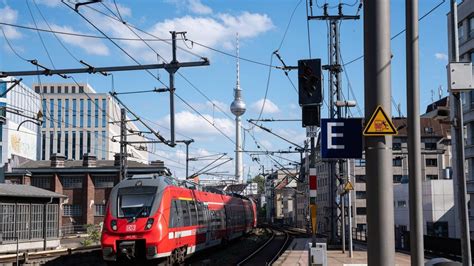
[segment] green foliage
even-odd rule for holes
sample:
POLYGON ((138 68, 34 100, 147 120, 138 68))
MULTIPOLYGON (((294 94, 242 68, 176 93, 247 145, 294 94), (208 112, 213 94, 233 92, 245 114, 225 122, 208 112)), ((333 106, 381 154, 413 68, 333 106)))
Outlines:
POLYGON ((101 233, 100 228, 93 224, 87 224, 86 227, 87 236, 82 243, 83 246, 89 246, 95 243, 99 242, 101 233))
POLYGON ((253 182, 257 183, 258 188, 258 192, 259 194, 264 193, 265 183, 265 179, 262 175, 258 175, 253 178, 249 180, 249 182, 253 182))

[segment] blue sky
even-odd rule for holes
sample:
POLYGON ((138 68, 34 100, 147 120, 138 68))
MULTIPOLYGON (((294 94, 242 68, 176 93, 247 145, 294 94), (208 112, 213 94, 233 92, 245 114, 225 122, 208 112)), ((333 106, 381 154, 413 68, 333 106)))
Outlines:
MULTIPOLYGON (((228 53, 235 53, 235 34, 239 32, 241 57, 269 64, 272 52, 278 49, 287 65, 297 65, 297 60, 309 57, 305 4, 305 0, 192 0, 134 1, 116 0, 121 17, 130 24, 164 39, 168 39, 170 30, 187 31, 187 38, 228 53), (292 13, 297 8, 284 40, 284 34, 292 13)), ((179 40, 179 46, 201 56, 209 57, 211 66, 182 69, 179 71, 208 97, 202 96, 180 76, 176 77, 177 94, 181 97, 227 135, 234 139, 234 126, 229 106, 232 101, 235 84, 235 58, 218 53, 191 43, 179 40)), ((269 67, 241 60, 241 84, 247 111, 243 117, 244 127, 250 128, 246 120, 258 117, 269 80, 267 100, 262 117, 280 119, 299 118, 301 114, 295 90, 282 71, 273 69, 269 78, 269 67)), ((431 101, 433 89, 435 101, 438 97, 438 87, 443 86, 443 95, 446 95, 447 34, 446 15, 449 9, 449 0, 420 22, 420 63, 421 113, 431 101)), ((58 0, 2 0, 0 4, 0 22, 34 27, 34 18, 39 28, 49 28, 39 12, 39 9, 49 25, 55 30, 101 36, 99 32, 58 0), (30 14, 27 2, 33 14, 33 18, 30 14)), ((191 145, 192 157, 224 152, 234 158, 234 145, 211 125, 181 101, 176 98, 177 126, 178 139, 189 137, 197 141, 191 145)), ((135 64, 124 53, 107 40, 59 35, 57 35, 76 58, 81 59, 94 66, 105 66, 135 64)), ((140 115, 154 122, 154 126, 168 138, 169 102, 168 94, 139 94, 123 97, 124 102, 140 115)), ((38 37, 38 32, 3 26, 5 34, 17 53, 27 59, 36 59, 43 65, 53 68, 38 37)), ((394 101, 402 105, 402 114, 406 115, 405 101, 405 39, 403 34, 392 41, 392 89, 394 101)), ((363 54, 363 19, 356 21, 344 21, 341 25, 341 56, 345 63, 363 54)), ((147 73, 142 71, 114 73, 114 87, 116 91, 146 90, 162 86, 147 73)), ((109 36, 127 38, 137 37, 124 25, 88 8, 82 7, 79 11, 109 36)), ((40 33, 56 68, 78 67, 82 66, 61 46, 52 33, 40 33)), ((327 27, 325 22, 310 21, 311 50, 313 58, 322 58, 323 65, 327 63, 327 27)), ((184 145, 173 149, 161 145, 153 148, 151 158, 163 159, 178 176, 183 175, 184 159, 184 145)), ((0 70, 33 70, 33 66, 21 60, 11 50, 0 34, 0 70)), ((159 57, 142 42, 138 41, 118 41, 117 43, 141 63, 156 63, 159 57)), ((363 59, 346 66, 346 71, 363 115, 363 59)), ((302 145, 306 133, 299 122, 265 123, 268 128, 302 145)), ((277 150, 282 149, 287 150, 291 145, 267 133, 254 128, 251 132, 257 140, 261 149, 277 150)), ((404 0, 392 0, 391 5, 391 33, 392 37, 405 27, 404 0)), ((78 82, 87 82, 99 92, 109 92, 112 88, 112 81, 110 77, 83 74, 74 76, 78 82)), ((171 46, 163 42, 150 42, 153 48, 168 61, 171 55, 171 46)), ((248 156, 244 155, 245 175, 254 176, 259 170, 259 165, 248 156)), ((111 16, 110 11, 117 13, 112 0, 105 0, 103 5, 94 3, 93 7, 111 16)), ((420 0, 420 17, 443 0, 420 0)), ((195 61, 200 59, 189 53, 180 51, 177 59, 181 61, 195 61)), ((275 162, 265 156, 259 156, 259 161, 267 169, 275 168, 275 162)), ((248 132, 245 136, 245 149, 252 150, 258 149, 248 132)), ((164 70, 154 71, 164 83, 168 85, 168 75, 164 70)), ((233 162, 229 162, 216 170, 233 173, 233 162)), ((191 162, 191 173, 204 165, 209 161, 191 162)), ((65 82, 59 77, 41 77, 42 82, 65 82)), ((344 6, 344 14, 355 14, 358 3, 354 7, 344 6)), ((343 93, 348 98, 348 81, 343 73, 343 93)), ((37 81, 36 77, 27 77, 23 79, 28 86, 37 81)), ((289 78, 297 86, 296 71, 289 72, 289 78)), ((312 12, 316 15, 323 12, 315 6, 312 12)), ((280 163, 286 165, 288 160, 273 158, 280 163)), ((337 4, 339 0, 327 0, 330 5, 337 4)), ((280 65, 279 61, 273 56, 273 65, 280 65)), ((354 116, 361 116, 354 107, 352 111, 354 116)), ((298 159, 299 154, 285 158, 298 159)), ((331 9, 329 13, 335 13, 338 9, 331 9)), ((347 0, 348 5, 355 0, 347 0)))

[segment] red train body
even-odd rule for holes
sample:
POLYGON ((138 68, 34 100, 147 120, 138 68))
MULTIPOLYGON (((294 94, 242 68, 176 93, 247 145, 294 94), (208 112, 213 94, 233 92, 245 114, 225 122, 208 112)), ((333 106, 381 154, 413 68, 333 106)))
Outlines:
POLYGON ((215 191, 200 190, 192 186, 178 185, 176 181, 167 177, 160 176, 149 178, 131 178, 121 182, 113 188, 108 204, 104 221, 101 242, 104 261, 115 261, 121 257, 136 258, 145 258, 149 260, 167 257, 169 262, 182 262, 186 256, 200 250, 234 239, 252 231, 256 226, 256 205, 252 200, 238 195, 229 195, 215 191))

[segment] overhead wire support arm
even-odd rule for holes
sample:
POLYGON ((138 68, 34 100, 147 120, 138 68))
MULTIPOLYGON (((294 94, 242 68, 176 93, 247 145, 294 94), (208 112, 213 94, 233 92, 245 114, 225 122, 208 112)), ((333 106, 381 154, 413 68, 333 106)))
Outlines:
MULTIPOLYGON (((12 81, 13 83, 7 90, 0 95, 0 99, 1 98, 5 97, 7 93, 13 89, 15 87, 20 84, 20 82, 24 79, 20 78, 21 79, 12 81)), ((2 82, 3 84, 3 81, 2 82)))
POLYGON ((285 138, 284 138, 273 132, 269 129, 260 125, 249 120, 248 121, 248 122, 254 125, 271 134, 291 144, 301 149, 304 148, 299 145, 285 138))
MULTIPOLYGON (((132 65, 120 66, 98 67, 94 67, 92 72, 90 67, 84 68, 60 69, 49 69, 39 64, 38 64, 36 60, 32 60, 29 62, 45 70, 21 71, 0 71, 0 77, 15 76, 35 76, 40 75, 49 76, 54 75, 75 74, 79 74, 83 73, 94 74, 104 72, 136 71, 137 70, 164 69, 170 65, 168 64, 161 63, 159 64, 150 64, 132 65)), ((185 62, 176 64, 182 67, 205 66, 209 65, 209 61, 202 61, 200 62, 185 62)), ((68 77, 62 76, 64 78, 68 77)))

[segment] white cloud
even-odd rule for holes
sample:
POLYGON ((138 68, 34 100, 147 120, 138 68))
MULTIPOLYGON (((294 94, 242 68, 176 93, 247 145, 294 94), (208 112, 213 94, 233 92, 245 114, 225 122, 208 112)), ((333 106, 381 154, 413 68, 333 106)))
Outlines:
MULTIPOLYGON (((187 31, 186 37, 194 41, 219 49, 233 49, 235 40, 235 34, 238 32, 242 41, 246 39, 253 38, 268 31, 274 27, 271 19, 265 14, 244 12, 238 15, 222 14, 207 16, 186 16, 170 19, 166 19, 153 25, 145 31, 159 38, 166 39, 170 38, 170 31, 187 31)), ((138 38, 126 25, 107 17, 102 16, 90 10, 84 10, 85 15, 96 25, 101 25, 101 29, 103 30, 110 36, 126 38, 138 38)), ((163 60, 144 43, 139 41, 119 41, 120 45, 134 57, 141 62, 151 63, 163 60)), ((151 47, 168 61, 170 61, 171 55, 171 48, 168 42, 147 42, 151 47)), ((205 48, 188 42, 187 45, 192 46, 192 52, 203 56, 209 56, 213 53, 205 48)), ((192 56, 184 51, 178 50, 178 56, 179 60, 196 60, 196 57, 192 56)), ((137 34, 143 38, 154 38, 151 36, 134 30, 137 34)), ((185 46, 181 41, 179 45, 184 48, 185 46)))
MULTIPOLYGON (((97 55, 104 56, 109 55, 109 49, 101 40, 76 36, 59 34, 57 36, 63 41, 68 44, 78 47, 82 49, 87 53, 93 55, 97 55)), ((68 26, 61 26, 53 24, 50 24, 51 28, 56 31, 61 31, 75 33, 79 34, 83 34, 83 33, 75 30, 68 26)))
MULTIPOLYGON (((16 23, 16 22, 18 18, 18 11, 9 7, 10 6, 5 6, 4 8, 0 8, 0 14, 2 14, 0 17, 0 22, 8 23, 12 24, 16 23)), ((9 26, 1 26, 4 30, 6 37, 10 39, 18 39, 22 37, 22 34, 14 28, 9 26)))
POLYGON ((268 99, 264 100, 265 99, 260 99, 252 104, 251 107, 254 112, 260 113, 262 106, 264 105, 262 114, 263 113, 266 114, 274 114, 280 112, 278 106, 268 99))
MULTIPOLYGON (((214 138, 218 136, 224 137, 216 128, 209 123, 210 122, 214 124, 218 128, 225 134, 231 138, 233 138, 234 134, 234 128, 235 128, 233 120, 228 119, 224 118, 213 118, 212 115, 204 114, 203 115, 206 119, 206 120, 197 114, 192 113, 188 111, 183 111, 175 114, 175 126, 176 132, 180 133, 180 134, 192 136, 197 139, 207 139, 214 138), (205 121, 208 120, 209 122, 205 121)), ((169 124, 170 119, 168 115, 167 117, 161 119, 159 123, 165 124, 169 124)))
POLYGON ((444 53, 435 53, 435 58, 439 60, 446 61, 448 61, 448 55, 444 53))
POLYGON ((203 15, 210 14, 213 12, 211 8, 203 4, 202 3, 200 0, 188 0, 189 5, 188 6, 189 10, 194 13, 203 15))

